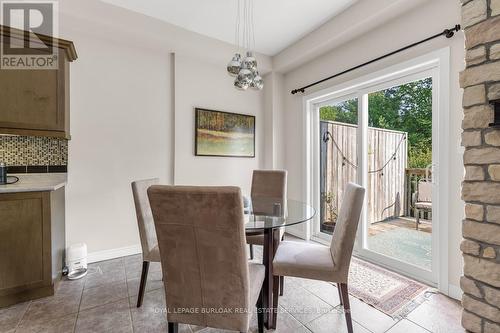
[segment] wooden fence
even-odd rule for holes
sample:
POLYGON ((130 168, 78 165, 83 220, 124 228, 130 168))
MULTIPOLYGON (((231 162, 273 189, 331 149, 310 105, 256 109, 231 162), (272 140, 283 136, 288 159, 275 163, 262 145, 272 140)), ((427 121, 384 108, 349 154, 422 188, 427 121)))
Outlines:
MULTIPOLYGON (((406 210, 406 195, 405 172, 407 165, 407 134, 403 132, 369 127, 368 132, 368 185, 367 194, 368 202, 367 206, 368 222, 373 223, 404 215, 406 210)), ((321 139, 321 180, 322 178, 321 190, 323 199, 329 193, 334 196, 332 205, 339 209, 345 186, 349 182, 357 182, 357 126, 343 123, 322 121, 320 127, 321 138, 329 132, 329 139, 326 143, 321 139)), ((331 220, 328 207, 322 199, 321 211, 322 221, 331 220)))

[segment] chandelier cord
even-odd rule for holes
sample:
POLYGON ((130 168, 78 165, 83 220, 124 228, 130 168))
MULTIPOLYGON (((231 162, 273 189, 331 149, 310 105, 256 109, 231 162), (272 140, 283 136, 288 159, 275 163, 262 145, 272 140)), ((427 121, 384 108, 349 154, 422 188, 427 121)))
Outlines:
POLYGON ((241 0, 237 0, 237 5, 236 22, 235 35, 236 53, 238 53, 240 49, 240 8, 240 4, 241 0))
MULTIPOLYGON (((333 145, 334 144, 342 158, 343 162, 351 166, 356 169, 357 169, 358 166, 351 161, 346 157, 333 136, 329 131, 328 131, 324 133, 323 138, 323 142, 328 142, 328 138, 329 136, 332 140, 333 145)), ((373 170, 369 170, 368 173, 377 173, 383 171, 387 166, 390 162, 391 160, 395 160, 396 155, 398 152, 400 148, 402 143, 406 138, 406 134, 404 134, 401 138, 395 150, 389 159, 385 162, 381 168, 373 170)))

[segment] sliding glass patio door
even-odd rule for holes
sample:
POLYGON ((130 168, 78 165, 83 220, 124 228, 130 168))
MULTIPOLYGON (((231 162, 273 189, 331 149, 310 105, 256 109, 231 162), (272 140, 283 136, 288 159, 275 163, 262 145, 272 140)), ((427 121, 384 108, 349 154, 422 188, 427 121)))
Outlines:
POLYGON ((345 185, 349 182, 355 182, 364 186, 367 192, 354 253, 360 257, 434 285, 438 283, 438 258, 437 235, 433 232, 437 207, 438 186, 437 163, 436 130, 436 91, 435 86, 436 70, 426 69, 352 89, 346 94, 315 104, 319 115, 319 204, 320 216, 313 231, 313 238, 326 241, 333 232, 345 185))

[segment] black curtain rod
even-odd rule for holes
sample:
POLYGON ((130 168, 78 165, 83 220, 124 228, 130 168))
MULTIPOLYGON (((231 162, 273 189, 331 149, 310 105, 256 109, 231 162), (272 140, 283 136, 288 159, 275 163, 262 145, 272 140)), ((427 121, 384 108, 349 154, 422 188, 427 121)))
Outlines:
POLYGON ((387 54, 372 60, 351 68, 334 75, 328 77, 315 82, 300 88, 292 90, 290 94, 295 94, 299 92, 304 93, 306 89, 324 82, 342 75, 360 68, 373 63, 401 52, 418 45, 424 43, 441 36, 445 36, 447 38, 452 38, 456 32, 460 31, 461 27, 460 25, 455 25, 455 27, 450 29, 446 29, 442 32, 420 41, 409 45, 387 54))

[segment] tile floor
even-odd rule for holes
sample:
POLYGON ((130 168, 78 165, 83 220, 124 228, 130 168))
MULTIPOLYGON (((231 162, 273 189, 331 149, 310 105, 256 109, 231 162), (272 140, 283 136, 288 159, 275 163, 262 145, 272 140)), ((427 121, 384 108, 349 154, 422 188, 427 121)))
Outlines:
MULTIPOLYGON (((89 273, 84 279, 73 281, 62 281, 55 296, 20 304, 0 310, 0 332, 48 332, 52 333, 79 332, 167 332, 165 316, 162 310, 165 306, 165 302, 160 265, 156 263, 151 264, 143 306, 139 310, 135 307, 142 263, 140 254, 89 265, 89 273)), ((292 278, 285 278, 285 295, 279 299, 280 305, 276 332, 346 332, 344 317, 340 310, 337 289, 330 283, 292 278)), ((461 307, 459 303, 441 295, 434 295, 410 313, 405 319, 397 321, 355 298, 351 296, 351 303, 355 332, 392 333, 414 333, 436 332, 443 333, 464 332, 460 324, 461 307)), ((201 333, 217 332, 221 330, 182 325, 179 330, 184 333, 201 333)), ((252 322, 251 332, 257 332, 256 318, 252 322)))

